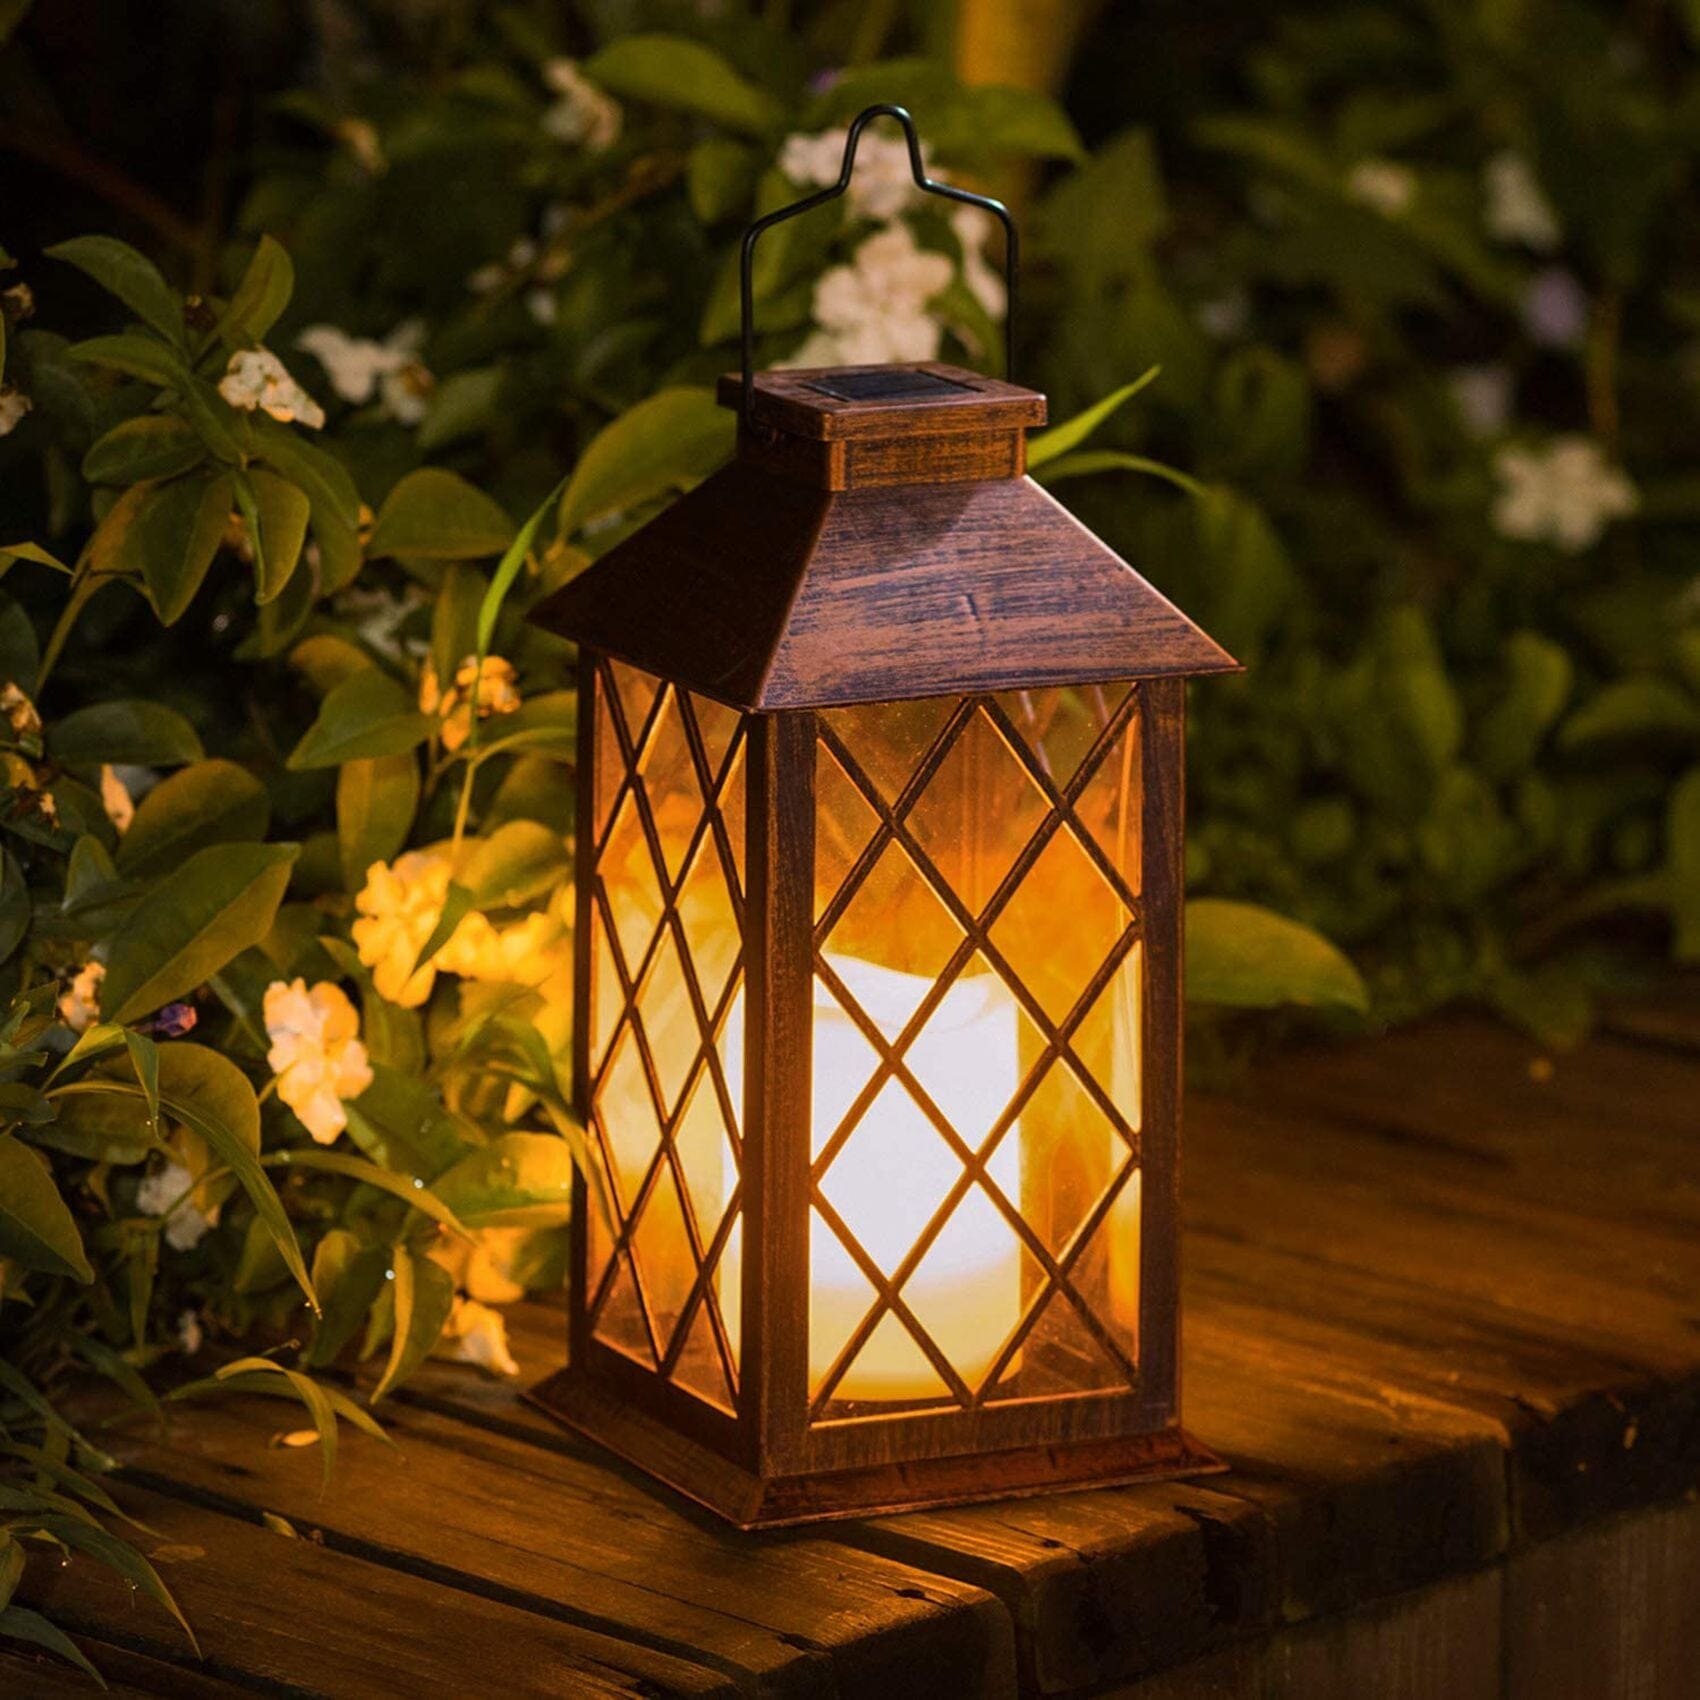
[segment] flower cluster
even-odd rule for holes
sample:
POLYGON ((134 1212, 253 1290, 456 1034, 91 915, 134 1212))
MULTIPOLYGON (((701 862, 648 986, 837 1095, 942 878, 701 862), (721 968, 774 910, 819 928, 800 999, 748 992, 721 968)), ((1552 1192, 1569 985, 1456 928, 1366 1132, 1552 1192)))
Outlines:
POLYGON ((441 719, 439 734, 445 749, 452 752, 461 748, 471 735, 474 706, 479 720, 516 713, 522 701, 513 664, 500 656, 486 655, 481 664, 477 656, 468 656, 459 664, 447 689, 441 685, 434 661, 427 657, 422 668, 418 700, 421 713, 441 719))

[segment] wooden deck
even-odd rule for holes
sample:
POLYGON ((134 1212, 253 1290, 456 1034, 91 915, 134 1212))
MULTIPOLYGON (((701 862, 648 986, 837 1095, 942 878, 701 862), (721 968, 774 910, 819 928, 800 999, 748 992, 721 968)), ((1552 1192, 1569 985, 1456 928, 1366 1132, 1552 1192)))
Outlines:
MULTIPOLYGON (((1233 1469, 1206 1482, 1097 1491, 765 1536, 738 1535, 553 1429, 496 1384, 437 1368, 391 1407, 397 1450, 348 1434, 333 1491, 321 1495, 318 1453, 268 1446, 286 1408, 266 1400, 202 1409, 119 1447, 132 1464, 117 1495, 155 1531, 142 1541, 196 1625, 201 1660, 160 1610, 93 1566, 33 1567, 22 1593, 74 1631, 118 1692, 135 1695, 769 1695, 907 1700, 1044 1695, 1213 1700, 1673 1700, 1700 1692, 1700 1003, 1647 1005, 1579 1053, 1550 1060, 1507 1031, 1459 1020, 1351 1048, 1312 1051, 1259 1074, 1239 1097, 1194 1099, 1187 1127, 1186 1421, 1233 1469)), ((80 1677, 0 1650, 0 1695, 87 1693, 80 1677)), ((552 1366, 558 1319, 538 1306, 513 1323, 529 1373, 552 1366)))

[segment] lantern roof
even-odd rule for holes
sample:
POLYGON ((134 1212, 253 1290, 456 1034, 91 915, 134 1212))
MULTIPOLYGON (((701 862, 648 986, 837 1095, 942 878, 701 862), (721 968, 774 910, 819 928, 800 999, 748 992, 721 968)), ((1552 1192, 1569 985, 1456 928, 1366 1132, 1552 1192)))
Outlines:
MULTIPOLYGON (((545 628, 744 710, 763 711, 1141 677, 1209 674, 1237 670, 1234 659, 1024 473, 1024 431, 1046 417, 1042 394, 938 363, 760 373, 741 424, 738 456, 541 603, 533 617, 545 628)), ((721 401, 741 405, 740 379, 722 379, 721 401)))

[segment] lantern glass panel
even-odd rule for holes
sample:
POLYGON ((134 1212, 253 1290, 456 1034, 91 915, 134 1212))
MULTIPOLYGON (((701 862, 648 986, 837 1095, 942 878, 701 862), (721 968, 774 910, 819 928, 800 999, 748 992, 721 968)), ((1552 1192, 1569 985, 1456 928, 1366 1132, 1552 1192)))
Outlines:
POLYGON ((1143 953, 1139 938, 1140 778, 1138 694, 1119 686, 1037 690, 830 710, 817 716, 809 1393, 814 1421, 1120 1390, 1137 1386, 1143 953))
POLYGON ((593 1198, 587 1225, 587 1285, 592 1331, 598 1340, 729 1411, 735 1402, 738 1358, 736 1295, 739 1142, 742 1111, 741 1048, 733 1012, 741 1001, 744 733, 741 715, 617 662, 598 663, 593 694, 596 832, 591 880, 588 1033, 594 1190, 606 1204, 606 1217, 593 1198))

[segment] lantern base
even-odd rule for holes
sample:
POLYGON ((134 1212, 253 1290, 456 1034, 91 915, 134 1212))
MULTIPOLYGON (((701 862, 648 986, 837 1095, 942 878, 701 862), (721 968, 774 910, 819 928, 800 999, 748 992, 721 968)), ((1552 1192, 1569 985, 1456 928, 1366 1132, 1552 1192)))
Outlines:
POLYGON ((933 1458, 803 1475, 762 1478, 641 1412, 567 1368, 524 1395, 545 1412, 680 1493, 746 1530, 1220 1472, 1228 1466, 1177 1426, 1127 1438, 1036 1445, 965 1456, 933 1458))

